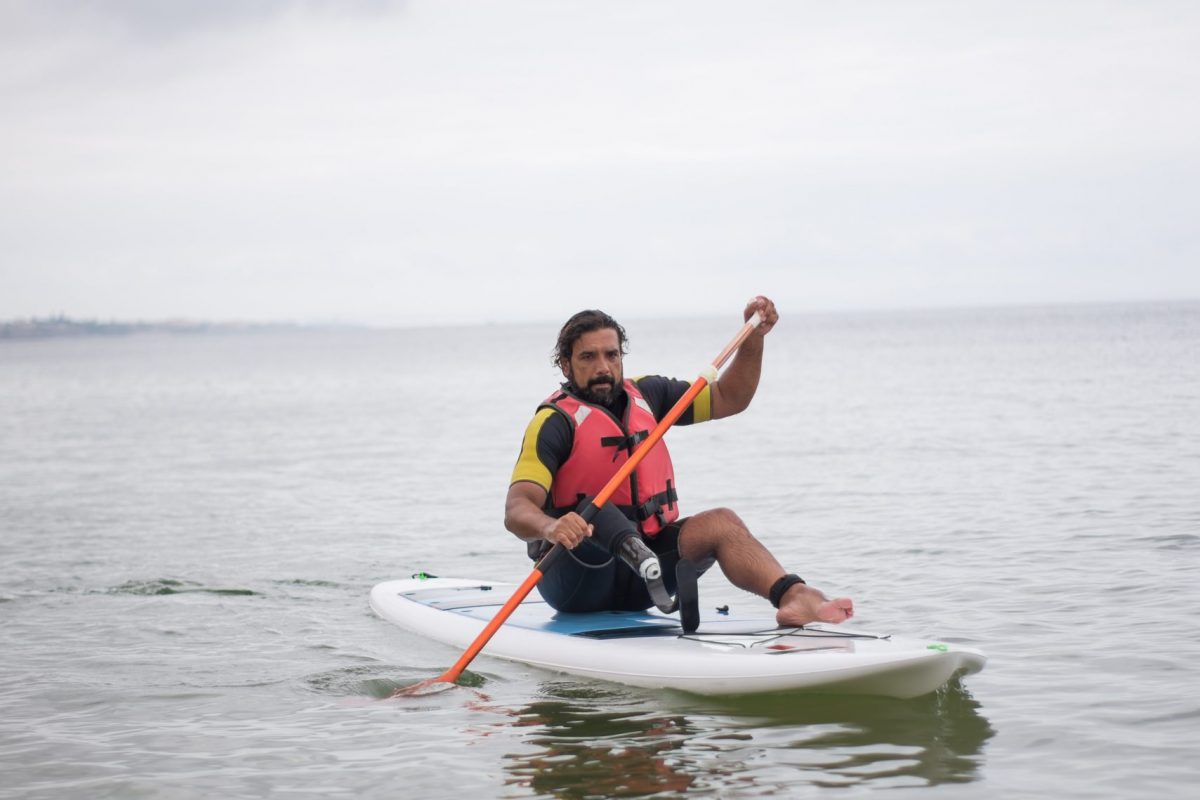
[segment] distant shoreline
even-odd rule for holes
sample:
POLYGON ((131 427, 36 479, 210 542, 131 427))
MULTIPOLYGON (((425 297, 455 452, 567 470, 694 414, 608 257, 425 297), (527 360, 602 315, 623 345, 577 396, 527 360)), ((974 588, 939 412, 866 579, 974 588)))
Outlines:
MULTIPOLYGON (((558 321, 542 319, 512 320, 483 318, 473 322, 442 321, 439 325, 419 319, 407 324, 330 322, 210 321, 181 319, 149 321, 78 319, 62 315, 48 317, 0 320, 0 341, 84 337, 114 337, 148 333, 191 335, 197 334, 390 330, 422 330, 449 326, 490 328, 500 325, 557 325, 558 321)), ((788 315, 802 318, 936 315, 943 316, 989 313, 1024 313, 1057 310, 1074 313, 1091 309, 1136 309, 1140 311, 1168 308, 1194 309, 1200 305, 1200 298, 1136 299, 1117 301, 1061 302, 983 305, 840 309, 801 309, 788 315)), ((634 314, 627 319, 675 321, 717 319, 718 315, 683 315, 671 317, 648 317, 634 314)))
POLYGON ((114 321, 80 320, 62 316, 0 322, 0 339, 32 339, 87 336, 120 336, 142 333, 194 334, 216 332, 243 332, 281 330, 295 330, 313 327, 291 323, 233 323, 174 320, 150 322, 146 321, 114 321))

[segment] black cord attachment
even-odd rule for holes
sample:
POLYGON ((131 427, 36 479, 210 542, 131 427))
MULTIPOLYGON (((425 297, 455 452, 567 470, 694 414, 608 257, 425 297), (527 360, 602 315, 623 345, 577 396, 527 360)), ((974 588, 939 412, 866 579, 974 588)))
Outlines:
POLYGON ((775 582, 770 589, 769 596, 770 601, 774 607, 778 609, 783 597, 787 590, 796 584, 802 584, 807 583, 796 574, 786 574, 775 582))

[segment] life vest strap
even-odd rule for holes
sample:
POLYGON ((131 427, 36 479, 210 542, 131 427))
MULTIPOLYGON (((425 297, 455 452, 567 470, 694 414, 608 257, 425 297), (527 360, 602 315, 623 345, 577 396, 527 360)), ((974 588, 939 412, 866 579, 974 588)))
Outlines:
POLYGON ((669 479, 666 490, 650 497, 636 508, 636 512, 639 523, 653 516, 658 518, 660 525, 667 524, 663 512, 664 507, 669 510, 674 510, 678 497, 677 491, 669 479))
POLYGON ((649 437, 649 433, 643 430, 641 431, 636 431, 626 436, 610 436, 601 438, 600 443, 602 447, 614 446, 617 450, 614 452, 613 461, 615 462, 623 450, 631 454, 636 446, 642 441, 649 437))

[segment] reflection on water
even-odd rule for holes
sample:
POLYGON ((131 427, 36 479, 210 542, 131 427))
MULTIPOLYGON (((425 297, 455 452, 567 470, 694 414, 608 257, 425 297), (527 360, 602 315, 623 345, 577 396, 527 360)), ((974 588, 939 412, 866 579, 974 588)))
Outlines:
POLYGON ((538 794, 566 798, 606 796, 611 797, 632 797, 689 790, 696 780, 695 770, 685 768, 677 756, 689 738, 700 731, 682 714, 649 713, 631 704, 614 689, 559 683, 543 685, 543 697, 519 712, 516 725, 536 729, 526 741, 536 748, 532 753, 510 756, 504 764, 512 776, 509 783, 532 789, 538 794))
MULTIPOLYGON (((985 745, 995 732, 968 691, 956 680, 934 693, 909 700, 859 696, 838 697, 797 694, 742 698, 727 701, 731 713, 759 717, 745 720, 742 724, 768 726, 774 730, 792 730, 801 733, 792 746, 815 753, 822 752, 832 757, 814 765, 851 783, 896 779, 901 785, 933 785, 975 781, 985 745)), ((822 776, 821 783, 829 783, 829 774, 822 776)))
POLYGON ((505 762, 510 782, 542 795, 565 798, 597 796, 632 797, 682 791, 785 787, 807 782, 819 786, 870 785, 883 788, 971 782, 978 779, 984 745, 995 733, 970 694, 956 681, 936 693, 912 700, 791 694, 736 698, 667 697, 671 710, 660 703, 647 704, 614 689, 562 682, 543 684, 540 698, 518 712, 516 725, 532 729, 525 741, 534 751, 509 755, 505 762))

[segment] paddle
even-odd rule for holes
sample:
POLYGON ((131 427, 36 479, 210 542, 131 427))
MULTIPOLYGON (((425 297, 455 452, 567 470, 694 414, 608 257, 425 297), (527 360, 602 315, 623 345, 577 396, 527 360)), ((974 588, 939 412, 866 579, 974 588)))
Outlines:
MULTIPOLYGON (((666 432, 691 404, 704 387, 716 378, 719 370, 750 334, 761 322, 761 316, 756 311, 736 335, 660 421, 646 439, 642 441, 629 458, 581 513, 581 517, 589 523, 666 432)), ((532 590, 541 578, 567 551, 557 542, 537 563, 530 574, 451 668, 441 675, 395 691, 393 697, 416 694, 436 683, 453 684, 486 644, 532 590)))

